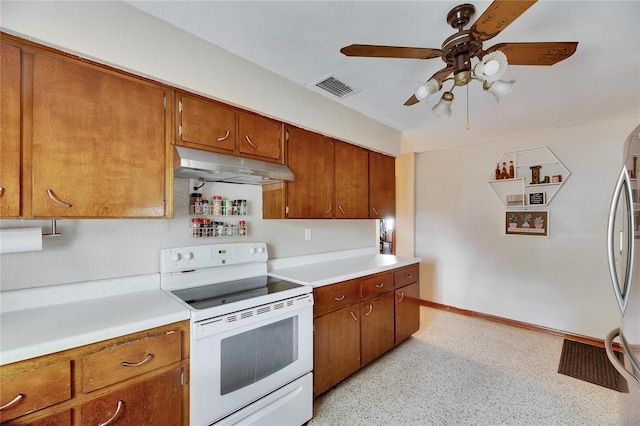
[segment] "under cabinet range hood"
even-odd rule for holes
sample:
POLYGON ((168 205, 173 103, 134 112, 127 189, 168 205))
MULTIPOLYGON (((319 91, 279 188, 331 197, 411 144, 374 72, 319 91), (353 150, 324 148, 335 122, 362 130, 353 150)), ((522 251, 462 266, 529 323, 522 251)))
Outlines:
POLYGON ((284 181, 294 181, 294 175, 285 165, 215 153, 207 151, 175 146, 174 159, 174 177, 201 179, 208 182, 219 182, 262 185, 284 181))

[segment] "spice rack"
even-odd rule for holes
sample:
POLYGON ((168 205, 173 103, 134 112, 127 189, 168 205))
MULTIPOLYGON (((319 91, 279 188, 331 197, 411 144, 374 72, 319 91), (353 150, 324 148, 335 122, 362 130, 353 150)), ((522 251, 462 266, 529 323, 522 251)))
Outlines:
POLYGON ((192 237, 199 238, 231 237, 246 236, 248 232, 246 221, 241 218, 247 215, 246 200, 222 200, 221 197, 214 196, 211 203, 206 202, 198 193, 191 194, 190 211, 190 220, 189 227, 192 237), (237 220, 230 220, 231 217, 237 218, 237 220))

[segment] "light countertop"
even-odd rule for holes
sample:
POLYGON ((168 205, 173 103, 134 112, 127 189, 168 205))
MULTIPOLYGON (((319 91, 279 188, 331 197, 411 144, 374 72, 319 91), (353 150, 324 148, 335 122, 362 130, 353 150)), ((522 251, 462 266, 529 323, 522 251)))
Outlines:
POLYGON ((159 273, 148 276, 131 277, 81 284, 74 284, 4 292, 0 295, 2 306, 0 317, 0 365, 6 364, 84 345, 188 319, 191 313, 159 288, 159 273))
POLYGON ((316 255, 277 259, 269 262, 269 275, 298 283, 315 287, 357 278, 419 263, 421 259, 400 257, 391 255, 379 254, 368 249, 328 253, 324 255, 316 255))

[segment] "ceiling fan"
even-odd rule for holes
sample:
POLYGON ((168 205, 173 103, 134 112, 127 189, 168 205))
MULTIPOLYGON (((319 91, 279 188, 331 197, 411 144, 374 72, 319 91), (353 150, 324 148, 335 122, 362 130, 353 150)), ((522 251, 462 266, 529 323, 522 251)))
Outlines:
POLYGON ((444 93, 441 100, 434 108, 436 115, 450 115, 450 105, 453 100, 452 90, 457 86, 464 86, 474 79, 483 83, 483 88, 496 96, 498 103, 509 94, 514 81, 506 82, 498 79, 504 74, 507 65, 527 65, 550 66, 571 56, 576 50, 578 42, 532 42, 500 43, 484 49, 482 43, 496 36, 532 6, 538 0, 495 0, 473 24, 469 29, 465 30, 475 12, 475 6, 467 3, 456 6, 447 14, 447 23, 458 31, 443 42, 441 49, 429 48, 389 46, 354 44, 344 47, 340 50, 345 56, 392 58, 424 59, 441 58, 447 65, 438 71, 423 85, 419 86, 415 93, 403 104, 408 106, 427 100, 429 96, 441 90, 443 82, 451 80, 455 83, 451 89, 444 93), (471 58, 478 58, 479 62, 472 69, 471 58))

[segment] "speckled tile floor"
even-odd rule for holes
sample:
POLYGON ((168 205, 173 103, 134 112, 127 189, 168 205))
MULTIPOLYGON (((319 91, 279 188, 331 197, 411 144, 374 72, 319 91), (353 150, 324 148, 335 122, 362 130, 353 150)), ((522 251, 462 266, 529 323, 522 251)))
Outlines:
POLYGON ((308 426, 408 425, 640 425, 640 393, 621 393, 557 373, 564 338, 421 306, 421 329, 413 337, 315 400, 313 417, 308 426))

